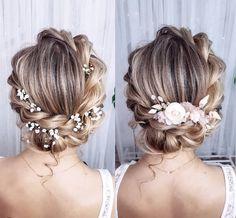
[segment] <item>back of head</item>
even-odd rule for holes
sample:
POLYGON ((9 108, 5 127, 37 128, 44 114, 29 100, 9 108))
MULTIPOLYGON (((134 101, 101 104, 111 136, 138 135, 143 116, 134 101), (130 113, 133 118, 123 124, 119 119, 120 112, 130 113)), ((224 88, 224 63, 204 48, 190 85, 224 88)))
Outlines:
MULTIPOLYGON (((134 122, 142 126, 142 134, 145 145, 146 152, 158 152, 165 153, 174 152, 184 147, 195 148, 202 143, 206 135, 209 135, 219 122, 219 119, 211 115, 219 112, 223 98, 222 86, 221 79, 225 66, 224 62, 214 54, 211 48, 211 43, 205 33, 200 33, 192 37, 191 31, 184 28, 179 29, 169 26, 162 28, 158 31, 154 40, 146 45, 133 51, 129 57, 129 68, 124 78, 128 83, 127 88, 127 105, 134 113, 134 122), (160 116, 166 113, 166 107, 174 102, 181 104, 194 109, 193 111, 199 110, 207 122, 194 122, 190 120, 179 123, 170 123, 160 122, 160 116), (155 98, 161 100, 160 104, 165 103, 157 118, 149 111, 155 103, 155 98), (206 100, 204 108, 200 108, 201 99, 206 100)), ((186 116, 190 113, 189 111, 186 116)))
POLYGON ((30 131, 26 131, 23 136, 23 140, 41 150, 63 151, 67 146, 72 147, 82 144, 86 142, 90 133, 97 127, 101 119, 96 119, 103 117, 103 112, 99 110, 102 105, 105 96, 102 78, 106 70, 104 63, 99 58, 95 56, 92 50, 92 45, 86 36, 82 35, 78 35, 73 38, 69 32, 56 30, 51 28, 43 31, 38 34, 36 45, 22 49, 12 58, 12 73, 8 79, 8 82, 12 87, 10 96, 12 108, 20 115, 20 127, 27 125, 30 131))

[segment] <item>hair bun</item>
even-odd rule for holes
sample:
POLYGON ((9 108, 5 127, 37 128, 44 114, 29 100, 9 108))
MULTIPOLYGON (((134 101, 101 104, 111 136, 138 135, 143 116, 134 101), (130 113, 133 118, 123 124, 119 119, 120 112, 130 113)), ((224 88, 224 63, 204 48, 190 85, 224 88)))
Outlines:
POLYGON ((68 146, 73 147, 87 142, 89 134, 95 130, 100 124, 104 114, 100 108, 102 106, 105 96, 104 88, 102 79, 106 70, 105 64, 92 52, 92 46, 87 37, 83 35, 79 35, 73 38, 71 34, 63 30, 61 32, 51 28, 38 33, 37 44, 33 46, 20 50, 12 59, 12 66, 13 70, 8 79, 8 83, 12 86, 11 93, 11 106, 20 115, 20 121, 19 125, 22 129, 26 124, 31 131, 26 131, 23 136, 23 140, 43 150, 51 150, 55 152, 63 151, 68 146), (80 127, 82 122, 83 128, 80 127), (74 115, 74 119, 70 118, 74 115))
POLYGON ((139 124, 142 128, 140 136, 144 142, 143 147, 148 151, 155 151, 167 153, 176 151, 183 147, 196 148, 203 142, 204 138, 212 132, 218 125, 219 119, 209 117, 209 124, 210 128, 203 122, 183 122, 180 124, 167 125, 159 121, 149 112, 154 104, 151 95, 161 96, 165 102, 173 103, 175 102, 179 103, 188 102, 197 109, 199 105, 200 100, 209 95, 209 99, 202 112, 208 116, 210 111, 218 111, 223 99, 222 84, 221 80, 225 65, 223 61, 213 53, 210 47, 211 43, 206 34, 202 33, 192 36, 191 31, 187 29, 183 28, 178 29, 170 26, 165 26, 158 31, 156 35, 156 39, 146 45, 135 50, 129 55, 129 67, 124 79, 128 83, 126 92, 127 98, 127 107, 134 112, 134 123, 139 124))

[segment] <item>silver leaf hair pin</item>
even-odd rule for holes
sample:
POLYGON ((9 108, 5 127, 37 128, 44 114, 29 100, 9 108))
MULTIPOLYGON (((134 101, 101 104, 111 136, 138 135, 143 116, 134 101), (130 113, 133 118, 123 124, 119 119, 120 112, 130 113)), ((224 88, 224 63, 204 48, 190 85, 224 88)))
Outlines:
POLYGON ((151 99, 157 103, 153 105, 152 106, 148 113, 152 114, 156 114, 159 111, 161 111, 167 108, 167 106, 171 103, 167 102, 164 102, 163 98, 160 96, 156 97, 155 95, 151 95, 151 99))

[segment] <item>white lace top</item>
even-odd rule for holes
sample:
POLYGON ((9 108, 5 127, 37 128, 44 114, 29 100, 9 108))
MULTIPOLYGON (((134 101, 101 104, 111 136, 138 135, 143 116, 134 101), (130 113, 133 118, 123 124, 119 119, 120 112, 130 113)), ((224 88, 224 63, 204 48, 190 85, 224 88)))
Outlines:
MULTIPOLYGON (((225 203, 222 215, 221 214, 221 218, 235 218, 236 216, 236 176, 234 171, 232 167, 228 165, 223 165, 219 164, 220 168, 221 167, 224 174, 225 180, 225 184, 226 196, 225 203)), ((134 164, 135 162, 136 161, 132 161, 129 163, 123 164, 116 170, 115 177, 115 200, 117 200, 118 190, 125 173, 130 165, 134 164)), ((116 209, 116 217, 118 218, 118 213, 116 209)))

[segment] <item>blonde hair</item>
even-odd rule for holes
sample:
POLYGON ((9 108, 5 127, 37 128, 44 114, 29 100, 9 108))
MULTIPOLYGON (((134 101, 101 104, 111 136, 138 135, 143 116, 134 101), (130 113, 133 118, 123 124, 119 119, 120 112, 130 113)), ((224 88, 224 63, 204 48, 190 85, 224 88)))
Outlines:
MULTIPOLYGON (((90 110, 93 106, 101 106, 105 98, 105 94, 102 79, 106 69, 105 64, 94 54, 91 43, 85 35, 78 35, 73 38, 71 34, 63 30, 61 32, 51 28, 39 33, 37 37, 37 44, 33 46, 25 48, 16 53, 12 60, 12 73, 8 79, 8 83, 12 86, 10 97, 12 109, 18 113, 20 118, 19 127, 22 128, 26 123, 34 121, 38 123, 42 128, 49 129, 53 129, 57 128, 59 131, 59 137, 51 147, 52 152, 59 152, 65 150, 67 146, 72 147, 85 143, 88 139, 89 134, 100 124, 100 121, 95 121, 84 116, 85 124, 84 129, 73 133, 74 121, 70 119, 70 115, 78 113, 83 116, 85 112, 90 110), (23 89, 29 94, 31 102, 35 102, 43 111, 31 113, 29 110, 29 105, 22 101, 17 96, 17 89, 23 89), (83 64, 92 64, 95 68, 88 77, 83 71, 83 64)), ((41 132, 37 134, 33 131, 26 131, 23 136, 23 140, 44 151, 43 145, 50 140, 47 133, 41 132)))
MULTIPOLYGON (((135 50, 129 55, 129 66, 128 71, 123 79, 128 82, 126 93, 127 95, 127 106, 134 112, 134 119, 133 124, 140 124, 142 128, 140 136, 144 143, 143 147, 146 152, 153 152, 168 153, 177 151, 182 148, 195 148, 202 143, 206 135, 210 134, 212 130, 207 129, 205 125, 198 123, 192 125, 182 124, 180 126, 172 125, 168 126, 153 119, 153 115, 148 113, 153 103, 151 95, 162 96, 165 102, 189 102, 197 106, 202 98, 209 95, 209 99, 207 104, 204 109, 205 113, 215 110, 220 111, 223 99, 223 95, 221 78, 226 66, 223 61, 212 52, 211 47, 211 43, 205 33, 199 33, 193 37, 190 30, 183 28, 178 29, 170 26, 165 26, 158 31, 154 40, 146 45, 135 50)), ((219 121, 213 118, 209 121, 210 125, 216 127, 219 121)))

